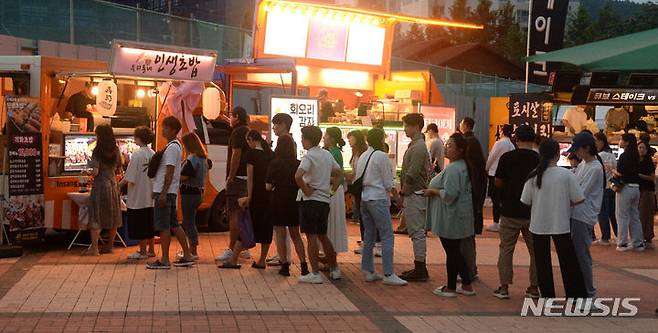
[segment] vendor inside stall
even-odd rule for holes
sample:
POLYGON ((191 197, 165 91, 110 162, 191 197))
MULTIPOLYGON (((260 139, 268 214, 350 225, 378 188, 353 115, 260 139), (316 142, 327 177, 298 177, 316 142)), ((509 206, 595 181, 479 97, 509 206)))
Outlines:
POLYGON ((570 108, 565 112, 562 120, 566 131, 571 134, 576 134, 580 132, 586 128, 588 117, 583 106, 576 106, 571 108, 570 108))
POLYGON ((629 124, 629 115, 625 108, 620 105, 616 105, 609 109, 605 116, 605 120, 606 132, 614 132, 626 129, 629 124))
POLYGON ((78 118, 82 118, 86 119, 86 127, 87 131, 93 131, 94 127, 94 120, 92 111, 96 101, 95 97, 92 92, 92 88, 93 86, 91 82, 85 82, 82 90, 74 94, 70 97, 65 109, 69 113, 78 118))

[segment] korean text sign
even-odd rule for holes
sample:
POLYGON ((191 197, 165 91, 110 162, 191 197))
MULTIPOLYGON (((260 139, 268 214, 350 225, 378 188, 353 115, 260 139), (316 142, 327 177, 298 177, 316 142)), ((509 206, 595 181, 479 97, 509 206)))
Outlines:
POLYGON ((455 117, 456 111, 454 108, 429 105, 422 105, 420 110, 424 117, 426 127, 430 123, 436 124, 442 141, 447 143, 448 137, 456 131, 455 117))
POLYGON ((627 104, 649 104, 658 105, 658 89, 641 89, 621 88, 617 89, 595 88, 591 88, 588 94, 587 103, 598 104, 604 103, 627 104))
MULTIPOLYGON (((530 24, 530 45, 529 54, 530 56, 547 52, 562 48, 567 14, 568 10, 569 0, 534 0, 532 3, 532 9, 530 24)), ((529 63, 529 81, 534 83, 543 84, 547 84, 549 73, 554 70, 545 62, 529 63)))
MULTIPOLYGON (((303 156, 304 150, 302 146, 301 133, 301 128, 312 125, 317 126, 319 113, 319 103, 316 98, 295 96, 271 96, 271 113, 270 124, 272 124, 271 118, 278 113, 285 113, 291 116, 293 120, 290 132, 297 146, 297 155, 299 159, 303 156)), ((277 136, 271 131, 271 138, 274 147, 276 146, 277 136)))
POLYGON ((173 50, 165 51, 144 48, 124 46, 125 45, 114 43, 112 50, 112 59, 110 65, 110 73, 133 76, 177 80, 208 81, 212 80, 214 74, 217 56, 211 51, 195 53, 177 52, 173 50))
POLYGON ((532 126, 537 134, 544 137, 549 137, 552 133, 552 105, 550 96, 543 94, 511 94, 508 106, 509 114, 509 122, 515 128, 524 124, 532 126))

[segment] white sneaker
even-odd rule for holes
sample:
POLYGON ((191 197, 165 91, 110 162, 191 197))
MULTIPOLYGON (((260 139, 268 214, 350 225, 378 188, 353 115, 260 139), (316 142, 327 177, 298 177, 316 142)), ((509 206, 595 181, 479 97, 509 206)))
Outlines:
POLYGON ((382 248, 381 243, 377 243, 375 246, 374 251, 374 256, 377 257, 382 257, 382 248))
MULTIPOLYGON (((177 258, 179 259, 183 259, 184 257, 184 253, 183 251, 179 251, 177 254, 177 258)), ((192 260, 197 261, 199 258, 199 256, 197 255, 192 254, 192 256, 191 254, 192 260)))
POLYGON ((618 246, 616 248, 617 251, 622 252, 631 251, 635 248, 631 245, 630 244, 626 245, 618 246))
POLYGON ((383 284, 387 285, 396 286, 404 286, 408 284, 408 282, 407 281, 400 278, 397 275, 394 274, 387 276, 386 275, 383 279, 383 284))
POLYGON ((128 255, 128 259, 135 260, 141 260, 146 259, 149 257, 146 255, 142 254, 139 252, 135 252, 128 255))
POLYGON ((303 275, 298 278, 298 281, 302 283, 321 284, 323 283, 322 276, 318 273, 308 273, 310 274, 303 275))
POLYGON ((341 272, 339 268, 337 267, 330 271, 329 275, 332 280, 340 280, 341 278, 341 272))
POLYGON ((216 257, 215 260, 218 261, 222 261, 220 262, 226 261, 233 256, 233 251, 230 249, 226 249, 222 255, 216 257))
POLYGON ((645 250, 645 247, 643 243, 642 245, 641 245, 634 247, 633 246, 633 251, 637 252, 641 252, 645 250))
POLYGON ((499 224, 500 223, 492 223, 486 227, 486 230, 492 232, 499 232, 500 227, 499 224))
POLYGON ((456 292, 459 294, 461 294, 467 296, 475 296, 476 294, 477 293, 473 290, 466 290, 461 287, 463 286, 459 286, 456 288, 456 292))
POLYGON ((384 278, 380 275, 376 273, 367 272, 365 278, 366 282, 375 282, 383 279, 384 278))
POLYGON ((593 245, 608 246, 612 243, 608 240, 607 240, 600 239, 593 242, 593 245))
POLYGON ((244 259, 251 259, 252 257, 249 250, 244 250, 241 254, 240 256, 244 259))

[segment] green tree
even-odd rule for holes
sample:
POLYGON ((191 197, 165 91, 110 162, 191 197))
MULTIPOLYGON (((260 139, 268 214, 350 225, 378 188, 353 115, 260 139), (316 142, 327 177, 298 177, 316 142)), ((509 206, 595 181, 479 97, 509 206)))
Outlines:
POLYGON ((518 63, 522 63, 526 48, 526 40, 525 33, 521 31, 517 20, 514 14, 515 12, 515 7, 509 0, 496 12, 495 36, 492 45, 495 50, 511 61, 518 63))
POLYGON ((574 13, 570 16, 565 38, 565 47, 569 47, 588 43, 593 41, 592 26, 592 22, 588 13, 584 6, 579 6, 578 11, 574 13))
POLYGON ((611 0, 607 0, 606 2, 599 12, 597 21, 592 25, 592 32, 594 40, 598 40, 607 39, 618 35, 625 30, 622 18, 616 11, 611 0))
MULTIPOLYGON (((428 25, 425 30, 427 40, 445 39, 449 39, 449 34, 445 27, 432 25, 428 25)), ((431 17, 439 19, 443 18, 443 6, 434 5, 431 10, 431 17)))
POLYGON ((484 45, 490 45, 495 39, 496 14, 491 10, 492 2, 489 0, 478 0, 477 6, 471 15, 470 21, 477 24, 483 25, 484 29, 482 30, 473 30, 469 31, 469 40, 477 42, 484 45))
POLYGON ((416 42, 423 41, 426 39, 424 28, 420 25, 416 23, 411 24, 411 25, 409 30, 405 36, 406 41, 407 40, 416 42))
MULTIPOLYGON (((455 21, 464 21, 468 20, 471 16, 471 10, 468 5, 466 0, 455 0, 453 4, 449 9, 450 13, 451 19, 455 21)), ((450 28, 449 32, 451 39, 455 44, 459 44, 463 43, 468 42, 468 34, 465 33, 464 29, 456 28, 450 28)))

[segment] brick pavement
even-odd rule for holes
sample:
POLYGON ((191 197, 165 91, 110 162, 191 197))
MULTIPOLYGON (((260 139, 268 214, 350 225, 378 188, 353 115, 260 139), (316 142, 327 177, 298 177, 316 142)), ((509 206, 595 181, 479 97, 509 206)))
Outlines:
MULTIPOLYGON (((549 332, 583 331, 602 332, 657 332, 658 324, 654 311, 658 306, 658 251, 653 250, 642 253, 619 253, 612 247, 593 247, 595 284, 601 297, 641 297, 638 318, 524 318, 519 316, 523 291, 527 285, 527 268, 529 260, 524 244, 518 243, 515 255, 515 283, 511 288, 512 299, 501 301, 490 295, 497 286, 497 234, 485 232, 478 240, 478 261, 480 280, 474 285, 478 296, 446 299, 433 296, 431 290, 445 283, 445 258, 437 238, 430 238, 428 246, 430 281, 402 287, 391 287, 364 282, 359 268, 360 257, 351 252, 339 256, 344 280, 304 286, 296 281, 300 268, 293 266, 291 279, 278 276, 275 269, 252 270, 245 259, 241 270, 218 270, 212 259, 223 251, 228 241, 226 234, 202 234, 200 248, 201 260, 194 268, 175 268, 169 271, 152 271, 144 269, 144 262, 129 261, 125 258, 134 248, 116 248, 114 253, 95 258, 79 256, 80 248, 69 251, 59 248, 44 251, 32 250, 20 259, 0 259, 0 332, 267 332, 316 331, 339 332, 357 331, 418 332, 544 331, 549 332)), ((404 236, 396 235, 396 272, 412 266, 410 241, 404 236)), ((357 226, 349 224, 350 245, 354 246, 358 233, 357 226)), ((558 294, 562 291, 557 260, 553 258, 558 294)), ((382 260, 376 259, 378 270, 382 260)))

